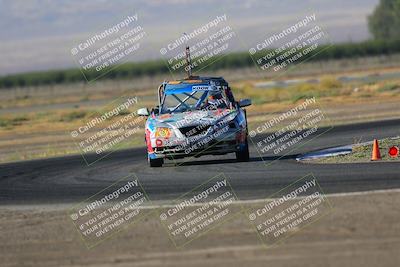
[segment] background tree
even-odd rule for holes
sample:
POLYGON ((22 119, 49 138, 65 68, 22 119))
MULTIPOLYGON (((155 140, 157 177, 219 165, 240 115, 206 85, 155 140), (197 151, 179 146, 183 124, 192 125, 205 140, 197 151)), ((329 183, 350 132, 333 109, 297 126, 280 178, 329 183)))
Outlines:
POLYGON ((373 14, 368 17, 369 28, 375 39, 385 40, 390 39, 400 40, 400 0, 380 0, 379 4, 374 11, 373 14))

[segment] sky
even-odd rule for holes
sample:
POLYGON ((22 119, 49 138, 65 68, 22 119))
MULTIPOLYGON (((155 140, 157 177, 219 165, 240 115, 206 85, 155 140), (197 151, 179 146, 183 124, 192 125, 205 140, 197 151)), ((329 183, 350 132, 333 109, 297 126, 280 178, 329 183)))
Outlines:
POLYGON ((84 0, 0 0, 0 75, 32 71, 69 68, 78 66, 71 54, 71 49, 82 41, 123 20, 127 15, 137 14, 139 18, 138 22, 146 31, 146 39, 140 51, 128 61, 138 61, 161 58, 160 49, 184 33, 204 24, 219 15, 227 14, 228 22, 242 41, 231 45, 232 51, 243 51, 272 32, 279 31, 308 14, 316 14, 318 24, 323 26, 333 43, 362 41, 370 38, 367 25, 367 16, 371 13, 380 0, 304 0, 300 1, 290 0, 223 0, 217 1, 205 0, 199 1, 189 0, 84 0))

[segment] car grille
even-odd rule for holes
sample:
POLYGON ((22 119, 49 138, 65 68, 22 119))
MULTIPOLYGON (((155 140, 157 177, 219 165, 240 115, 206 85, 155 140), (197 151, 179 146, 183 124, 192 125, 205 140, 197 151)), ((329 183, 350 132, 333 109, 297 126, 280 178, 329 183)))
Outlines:
POLYGON ((229 124, 229 128, 234 129, 236 128, 236 124, 234 122, 230 122, 229 124))
POLYGON ((204 134, 211 126, 212 125, 203 126, 205 125, 197 125, 193 126, 190 126, 179 128, 180 132, 187 137, 195 136, 200 134, 204 134))

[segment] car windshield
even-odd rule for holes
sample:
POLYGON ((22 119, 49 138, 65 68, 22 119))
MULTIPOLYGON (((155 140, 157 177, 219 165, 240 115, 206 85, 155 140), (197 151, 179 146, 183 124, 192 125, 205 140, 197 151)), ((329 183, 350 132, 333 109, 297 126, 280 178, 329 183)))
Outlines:
POLYGON ((227 101, 224 93, 220 90, 205 90, 209 88, 207 85, 202 88, 199 87, 199 90, 186 90, 181 90, 185 87, 171 89, 167 87, 167 89, 163 99, 161 113, 177 113, 194 110, 210 110, 220 108, 227 108, 227 101))

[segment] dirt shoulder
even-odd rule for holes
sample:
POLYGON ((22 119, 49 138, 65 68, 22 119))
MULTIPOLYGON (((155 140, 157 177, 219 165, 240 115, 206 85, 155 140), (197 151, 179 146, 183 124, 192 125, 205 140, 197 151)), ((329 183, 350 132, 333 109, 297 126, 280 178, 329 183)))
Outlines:
POLYGON ((299 230, 291 237, 276 247, 267 249, 261 245, 254 231, 245 216, 240 216, 220 226, 181 249, 176 249, 168 237, 157 216, 151 216, 88 251, 65 211, 27 210, 15 210, 0 208, 0 257, 4 266, 174 266, 324 266, 399 266, 400 232, 399 216, 400 191, 385 192, 347 196, 338 196, 328 197, 333 207, 331 213, 314 223, 299 230))
MULTIPOLYGON (((357 144, 353 145, 351 153, 343 155, 332 156, 305 161, 305 162, 310 163, 354 163, 371 162, 371 157, 373 148, 373 144, 369 142, 365 144, 357 144)), ((387 139, 378 140, 379 148, 381 157, 380 161, 400 162, 400 157, 391 157, 389 154, 389 150, 394 146, 398 146, 399 142, 400 142, 400 138, 385 138, 387 139)))

